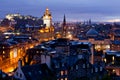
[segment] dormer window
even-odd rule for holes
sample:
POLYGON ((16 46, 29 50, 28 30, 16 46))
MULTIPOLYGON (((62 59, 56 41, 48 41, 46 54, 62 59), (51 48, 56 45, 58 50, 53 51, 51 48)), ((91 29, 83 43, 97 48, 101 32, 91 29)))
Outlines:
POLYGON ((83 64, 83 68, 85 68, 85 64, 83 64))
POLYGON ((78 70, 78 65, 76 65, 76 70, 78 70))
POLYGON ((100 67, 100 71, 104 70, 102 69, 104 68, 100 67))
POLYGON ((98 68, 95 68, 95 72, 98 72, 98 68))

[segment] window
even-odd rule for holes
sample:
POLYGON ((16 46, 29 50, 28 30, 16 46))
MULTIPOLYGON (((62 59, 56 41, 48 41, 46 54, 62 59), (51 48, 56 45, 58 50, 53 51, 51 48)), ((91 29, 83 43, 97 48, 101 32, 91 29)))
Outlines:
POLYGON ((76 65, 76 70, 78 70, 78 65, 76 65))
POLYGON ((95 68, 95 72, 98 72, 98 68, 95 68))
POLYGON ((3 55, 3 58, 5 58, 5 55, 3 55))
POLYGON ((5 54, 5 51, 3 51, 3 54, 5 54))
POLYGON ((62 77, 60 80, 64 80, 62 77))
POLYGON ((71 67, 71 70, 73 70, 73 67, 71 67))
POLYGON ((31 77, 31 72, 29 72, 28 73, 31 77))
POLYGON ((36 53, 39 53, 39 51, 36 51, 36 53))
POLYGON ((64 63, 62 63, 62 67, 64 67, 64 63))
POLYGON ((100 67, 100 71, 102 71, 102 69, 104 68, 100 67))
POLYGON ((91 73, 93 73, 93 69, 91 69, 91 73))
POLYGON ((83 56, 82 55, 78 55, 78 58, 81 59, 82 59, 83 56))
POLYGON ((16 72, 16 76, 18 76, 18 72, 16 72))
POLYGON ((43 72, 39 71, 40 74, 43 72))
POLYGON ((69 74, 68 73, 67 69, 66 71, 65 69, 65 75, 69 74))
POLYGON ((68 78, 65 78, 65 80, 68 80, 68 78))
POLYGON ((63 75, 64 71, 61 71, 61 77, 63 75))
POLYGON ((89 68, 89 62, 87 65, 87 68, 89 68))
POLYGON ((20 74, 20 78, 22 78, 22 74, 20 74))
POLYGON ((83 68, 85 68, 85 64, 83 64, 83 68))

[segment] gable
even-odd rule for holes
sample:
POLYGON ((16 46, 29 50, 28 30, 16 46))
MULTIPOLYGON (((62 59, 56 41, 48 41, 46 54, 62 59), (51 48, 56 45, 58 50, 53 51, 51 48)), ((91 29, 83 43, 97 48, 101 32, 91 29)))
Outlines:
POLYGON ((21 80, 26 80, 26 78, 22 70, 20 69, 22 68, 17 68, 17 69, 14 74, 14 77, 21 80))

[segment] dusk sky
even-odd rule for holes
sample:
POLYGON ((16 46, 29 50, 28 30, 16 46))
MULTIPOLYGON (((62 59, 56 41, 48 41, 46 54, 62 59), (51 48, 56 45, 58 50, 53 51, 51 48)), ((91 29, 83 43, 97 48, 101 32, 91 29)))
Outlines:
POLYGON ((6 14, 11 13, 19 13, 23 15, 32 15, 37 17, 41 17, 43 14, 47 6, 49 8, 51 12, 53 17, 53 21, 62 21, 63 19, 64 14, 66 15, 67 21, 82 21, 90 19, 94 21, 110 21, 114 20, 119 21, 120 19, 120 0, 0 0, 0 18, 4 18, 6 14))

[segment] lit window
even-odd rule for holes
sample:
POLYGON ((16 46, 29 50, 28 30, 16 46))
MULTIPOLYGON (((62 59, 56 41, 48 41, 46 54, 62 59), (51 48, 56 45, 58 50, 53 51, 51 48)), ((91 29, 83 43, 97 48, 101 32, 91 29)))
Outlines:
POLYGON ((65 80, 68 80, 68 78, 65 78, 65 80))
POLYGON ((61 75, 63 75, 64 71, 61 71, 61 75))
POLYGON ((113 71, 114 72, 115 72, 114 68, 113 71))
POLYGON ((65 80, 63 78, 59 80, 65 80))
POLYGON ((105 64, 107 61, 105 58, 104 60, 105 64))
POLYGON ((5 58, 4 54, 3 57, 4 58, 5 58))
POLYGON ((16 58, 17 56, 17 48, 16 48, 12 51, 15 51, 13 53, 13 57, 16 58))
POLYGON ((113 62, 115 58, 114 59, 114 55, 112 58, 113 62))
POLYGON ((36 53, 39 53, 39 51, 36 51, 36 53))
POLYGON ((5 51, 3 51, 3 54, 5 54, 5 51))

